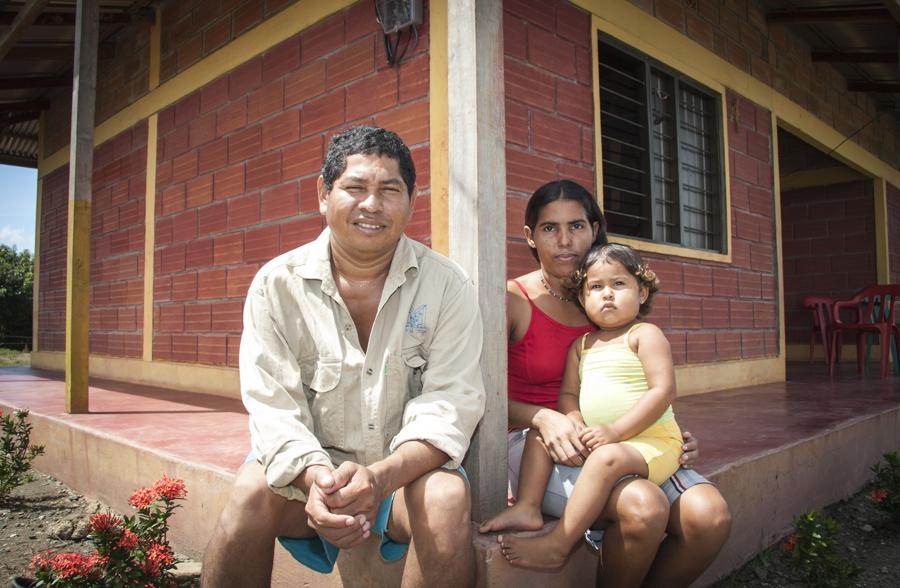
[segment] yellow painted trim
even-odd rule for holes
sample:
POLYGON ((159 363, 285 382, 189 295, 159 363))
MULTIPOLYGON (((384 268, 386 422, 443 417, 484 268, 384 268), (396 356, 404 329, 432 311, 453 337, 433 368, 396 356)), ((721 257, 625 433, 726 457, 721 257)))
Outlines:
POLYGON ((142 330, 143 342, 142 356, 144 361, 152 361, 153 337, 153 312, 155 244, 155 218, 156 174, 158 131, 158 115, 154 114, 149 117, 148 124, 145 205, 144 283, 143 304, 143 326, 142 330))
POLYGON ((69 413, 85 413, 89 411, 88 392, 88 370, 90 274, 91 200, 69 198, 68 203, 66 314, 65 355, 66 387, 65 410, 69 413))
POLYGON ((697 364, 677 365, 675 371, 677 392, 680 397, 696 394, 767 383, 785 381, 785 364, 784 357, 765 357, 756 359, 746 359, 697 364))
POLYGON ((159 86, 160 78, 161 46, 161 11, 158 5, 155 9, 154 21, 150 28, 149 51, 148 89, 153 90, 159 86))
MULTIPOLYGON (((809 347, 808 343, 800 344, 797 343, 787 344, 787 360, 791 362, 809 362, 809 347)), ((857 359, 855 344, 844 344, 841 348, 841 364, 855 364, 857 359)), ((813 362, 822 364, 823 374, 826 368, 824 350, 818 338, 817 338, 813 356, 813 362)), ((870 358, 870 365, 873 360, 877 367, 880 350, 880 345, 873 340, 870 358)))
MULTIPOLYGON (((575 4, 592 13, 603 30, 642 51, 651 55, 665 55, 667 63, 702 83, 707 79, 711 79, 769 110, 779 118, 779 124, 826 153, 845 139, 843 135, 802 107, 762 82, 717 56, 699 44, 631 4, 628 0, 570 0, 575 4)), ((871 177, 883 177, 895 185, 900 185, 900 171, 852 141, 848 141, 830 155, 871 177)))
MULTIPOLYGON (((138 359, 120 358, 102 355, 90 355, 90 371, 92 376, 113 380, 160 387, 187 392, 210 394, 234 398, 240 398, 239 372, 236 368, 195 364, 159 361, 149 362, 138 359)), ((40 352, 32 354, 32 367, 54 371, 63 371, 65 366, 65 354, 61 352, 40 352)))
POLYGON ((43 180, 42 177, 37 179, 36 204, 35 239, 33 257, 33 285, 32 295, 33 299, 32 310, 32 352, 38 351, 39 330, 40 290, 40 251, 41 223, 43 180))
POLYGON ((776 299, 779 343, 778 348, 780 357, 786 361, 786 326, 785 311, 784 278, 783 247, 781 186, 780 176, 779 149, 777 123, 773 115, 770 119, 771 142, 773 166, 773 199, 775 227, 776 253, 775 257, 777 285, 778 290, 776 299))
POLYGON ((792 172, 781 179, 782 191, 788 191, 806 188, 833 185, 868 179, 868 177, 851 168, 844 166, 837 166, 835 167, 805 170, 792 172))
POLYGON ((873 181, 874 191, 874 214, 876 249, 876 259, 877 279, 879 284, 890 284, 890 258, 889 241, 887 199, 887 188, 885 179, 875 177, 873 181))
POLYGON ((732 263, 732 245, 730 183, 729 147, 727 125, 726 88, 700 70, 685 67, 670 55, 659 51, 654 47, 630 35, 626 29, 620 29, 607 23, 595 13, 592 17, 591 37, 593 74, 595 148, 595 168, 598 204, 604 210, 603 186, 602 135, 600 109, 600 91, 598 41, 598 31, 602 31, 702 84, 719 95, 722 144, 722 165, 725 179, 724 186, 725 253, 712 252, 653 241, 616 235, 612 236, 614 241, 628 245, 638 250, 699 260, 732 263))
POLYGON ((429 4, 429 79, 430 175, 431 213, 431 249, 446 255, 449 254, 449 151, 448 145, 449 127, 448 100, 448 43, 447 0, 432 0, 429 4))
MULTIPOLYGON (((306 0, 293 4, 193 65, 131 104, 96 127, 94 131, 94 146, 99 145, 193 92, 222 75, 323 19, 353 4, 357 0, 306 0)), ((68 147, 64 147, 51 155, 39 165, 39 175, 44 176, 68 162, 68 147)))

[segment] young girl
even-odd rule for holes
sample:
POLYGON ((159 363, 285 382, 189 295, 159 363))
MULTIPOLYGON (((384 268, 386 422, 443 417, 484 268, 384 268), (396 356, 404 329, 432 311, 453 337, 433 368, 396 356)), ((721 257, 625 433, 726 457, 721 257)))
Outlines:
MULTIPOLYGON (((576 339, 569 350, 558 402, 560 411, 572 419, 589 454, 562 517, 550 533, 536 537, 498 536, 504 555, 515 566, 551 569, 562 565, 573 547, 596 520, 614 486, 622 477, 637 475, 661 484, 678 469, 683 442, 670 405, 675 397, 674 371, 669 344, 659 327, 638 320, 649 311, 652 297, 658 288, 658 280, 636 251, 624 245, 608 244, 591 249, 576 276, 578 296, 587 316, 600 329, 576 339)), ((539 527, 542 520, 540 507, 553 462, 535 430, 528 432, 516 504, 487 523, 495 529, 526 529, 539 527)))

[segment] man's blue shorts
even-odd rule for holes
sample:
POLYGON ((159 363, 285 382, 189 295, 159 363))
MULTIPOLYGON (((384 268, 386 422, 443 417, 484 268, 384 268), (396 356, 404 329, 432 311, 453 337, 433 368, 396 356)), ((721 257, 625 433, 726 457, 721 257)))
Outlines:
MULTIPOLYGON (((303 538, 278 537, 279 543, 299 562, 317 572, 327 574, 332 572, 341 549, 318 535, 313 537, 303 538)), ((395 561, 404 557, 408 549, 408 544, 396 542, 388 537, 388 525, 394 499, 395 493, 382 500, 378 508, 375 521, 369 531, 380 536, 379 554, 384 561, 395 561)), ((246 459, 245 463, 256 459, 255 453, 251 452, 246 459)), ((461 466, 456 470, 467 480, 466 472, 461 466)))
MULTIPOLYGON (((305 538, 298 538, 278 537, 279 542, 297 561, 318 572, 325 574, 332 572, 340 550, 339 548, 320 536, 305 538)), ((379 553, 384 561, 395 561, 401 559, 407 552, 408 544, 395 542, 387 536, 387 528, 394 498, 394 493, 385 499, 379 505, 375 521, 371 528, 371 532, 378 534, 380 538, 379 553)))

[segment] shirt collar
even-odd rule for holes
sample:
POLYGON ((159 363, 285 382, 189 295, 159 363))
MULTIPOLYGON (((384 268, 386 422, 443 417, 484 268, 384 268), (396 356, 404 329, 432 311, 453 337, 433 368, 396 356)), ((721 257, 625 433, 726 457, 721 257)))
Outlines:
MULTIPOLYGON (((311 245, 305 263, 299 267, 297 272, 299 276, 305 279, 321 280, 323 292, 332 295, 336 292, 336 287, 331 269, 330 230, 327 226, 311 245)), ((410 239, 406 235, 402 235, 396 247, 385 285, 385 290, 396 288, 406 281, 406 275, 409 269, 419 269, 418 259, 410 239)))

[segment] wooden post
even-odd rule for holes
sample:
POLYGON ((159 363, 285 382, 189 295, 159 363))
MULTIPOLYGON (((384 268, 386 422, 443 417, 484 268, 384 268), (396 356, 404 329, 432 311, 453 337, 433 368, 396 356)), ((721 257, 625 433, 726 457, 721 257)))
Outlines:
POLYGON ((89 411, 88 390, 89 358, 89 303, 92 176, 93 140, 95 108, 98 35, 98 0, 78 0, 76 10, 76 26, 70 152, 67 249, 66 359, 66 411, 70 413, 85 413, 89 411))
POLYGON ((507 491, 507 465, 506 329, 505 306, 506 280, 506 204, 502 0, 454 0, 447 3, 448 44, 449 255, 463 266, 476 282, 484 324, 484 345, 481 364, 487 396, 486 413, 474 438, 465 465, 473 491, 473 518, 479 521, 505 508, 507 491))

